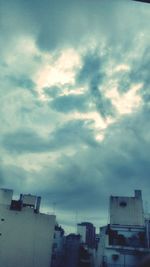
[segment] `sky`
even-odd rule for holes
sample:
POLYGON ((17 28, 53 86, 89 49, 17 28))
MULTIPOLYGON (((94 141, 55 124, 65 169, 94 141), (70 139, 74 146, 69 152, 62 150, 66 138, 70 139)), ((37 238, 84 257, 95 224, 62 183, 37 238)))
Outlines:
POLYGON ((0 187, 14 189, 14 194, 29 193, 42 196, 42 211, 50 213, 55 213, 58 221, 67 231, 75 231, 76 222, 89 221, 98 227, 109 222, 109 195, 134 196, 134 189, 141 189, 143 194, 143 202, 145 209, 149 212, 150 164, 150 92, 149 88, 150 74, 150 31, 149 27, 150 13, 150 5, 129 0, 12 0, 0 0, 0 135, 0 187))

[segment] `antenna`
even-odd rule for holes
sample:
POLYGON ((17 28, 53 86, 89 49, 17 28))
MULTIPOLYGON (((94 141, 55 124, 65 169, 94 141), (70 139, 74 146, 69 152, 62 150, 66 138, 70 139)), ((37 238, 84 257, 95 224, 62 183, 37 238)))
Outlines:
POLYGON ((76 209, 76 226, 78 223, 78 211, 76 209))
POLYGON ((53 204, 53 214, 56 215, 56 202, 51 203, 53 204))
POLYGON ((148 202, 146 200, 144 204, 145 213, 148 214, 149 210, 148 212, 148 202))
POLYGON ((78 210, 76 210, 75 213, 75 233, 77 233, 77 229, 78 219, 78 210))

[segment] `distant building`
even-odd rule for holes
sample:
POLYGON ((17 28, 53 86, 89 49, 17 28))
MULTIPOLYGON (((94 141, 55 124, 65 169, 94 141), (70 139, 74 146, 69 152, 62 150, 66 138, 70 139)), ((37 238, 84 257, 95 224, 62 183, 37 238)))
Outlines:
POLYGON ((95 266, 93 264, 93 258, 91 253, 90 253, 88 248, 84 247, 84 245, 82 245, 80 246, 79 259, 79 263, 77 267, 91 267, 95 266))
POLYGON ((4 189, 0 189, 0 266, 7 267, 48 267, 50 266, 51 260, 52 245, 54 232, 55 220, 55 216, 40 213, 40 204, 41 198, 31 195, 22 195, 21 193, 19 200, 13 200, 13 190, 4 189))
POLYGON ((77 224, 77 235, 78 233, 81 237, 81 242, 86 245, 87 245, 88 248, 95 248, 96 244, 96 233, 95 228, 92 223, 86 222, 81 222, 83 223, 77 224))
POLYGON ((72 234, 68 234, 70 235, 66 236, 65 245, 65 267, 78 267, 79 265, 79 260, 80 244, 80 235, 72 234))
POLYGON ((53 241, 52 258, 51 267, 64 267, 64 263, 65 251, 64 249, 65 243, 64 231, 62 227, 58 225, 55 225, 54 237, 53 241))
POLYGON ((135 197, 130 197, 110 196, 110 224, 100 228, 100 240, 97 253, 97 263, 96 267, 118 267, 136 267, 140 260, 146 255, 150 253, 146 231, 146 226, 144 218, 142 196, 141 190, 135 190, 135 197))
POLYGON ((149 249, 150 247, 150 214, 148 213, 144 215, 145 219, 145 224, 146 232, 147 246, 149 249))

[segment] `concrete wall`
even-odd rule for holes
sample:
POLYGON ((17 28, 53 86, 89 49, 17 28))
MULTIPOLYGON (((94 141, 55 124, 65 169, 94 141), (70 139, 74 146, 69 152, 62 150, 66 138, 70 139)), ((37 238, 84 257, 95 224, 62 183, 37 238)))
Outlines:
POLYGON ((100 239, 98 245, 96 256, 96 265, 94 266, 98 267, 102 266, 103 260, 105 253, 105 248, 108 244, 108 235, 106 235, 107 226, 103 226, 105 227, 101 227, 100 230, 100 239))
POLYGON ((0 204, 0 266, 7 267, 50 267, 52 244, 54 232, 55 220, 55 215, 49 215, 38 213, 34 213, 34 209, 28 207, 24 207, 21 211, 11 210, 9 205, 0 204))
POLYGON ((65 257, 64 248, 65 241, 63 229, 60 227, 56 227, 54 236, 53 245, 52 258, 51 267, 63 267, 64 265, 64 255, 65 257))
POLYGON ((13 190, 7 189, 0 189, 0 204, 6 205, 10 205, 11 203, 12 198, 13 194, 13 190))
POLYGON ((144 222, 143 205, 141 195, 136 193, 135 196, 136 197, 125 197, 111 196, 110 199, 110 224, 130 225, 135 225, 144 226, 144 222))
POLYGON ((105 249, 104 256, 104 261, 108 267, 111 266, 118 266, 122 267, 124 266, 128 266, 132 267, 133 266, 137 266, 139 262, 139 256, 127 254, 127 253, 125 250, 124 253, 121 253, 112 248, 113 249, 105 249))
POLYGON ((58 251, 62 251, 63 250, 64 242, 64 237, 61 233, 60 231, 55 231, 55 234, 54 243, 57 244, 57 249, 58 251))

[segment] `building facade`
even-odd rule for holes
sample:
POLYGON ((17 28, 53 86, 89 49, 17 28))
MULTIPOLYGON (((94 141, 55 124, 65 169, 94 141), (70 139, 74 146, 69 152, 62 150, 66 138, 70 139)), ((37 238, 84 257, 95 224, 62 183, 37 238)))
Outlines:
POLYGON ((20 195, 20 199, 16 200, 13 200, 13 190, 4 189, 0 189, 0 266, 11 267, 42 267, 49 267, 51 262, 52 245, 54 232, 55 220, 55 216, 46 214, 40 213, 40 204, 41 198, 36 196, 28 195, 20 195))
POLYGON ((87 245, 88 248, 95 248, 96 244, 96 233, 95 228, 93 224, 89 222, 83 222, 79 224, 77 224, 77 234, 79 234, 81 238, 81 242, 86 245, 87 245))
POLYGON ((57 224, 56 226, 55 224, 55 227, 53 243, 52 256, 51 267, 64 267, 65 255, 65 240, 64 231, 62 227, 57 224))
POLYGON ((72 233, 72 234, 67 235, 65 241, 65 267, 78 267, 79 265, 79 261, 80 245, 80 235, 77 235, 72 233))
POLYGON ((142 198, 142 194, 140 190, 135 190, 135 194, 134 197, 130 197, 110 196, 110 224, 100 228, 100 240, 97 252, 97 267, 136 267, 139 263, 140 260, 150 253, 148 243, 146 226, 144 218, 143 205, 142 198))

